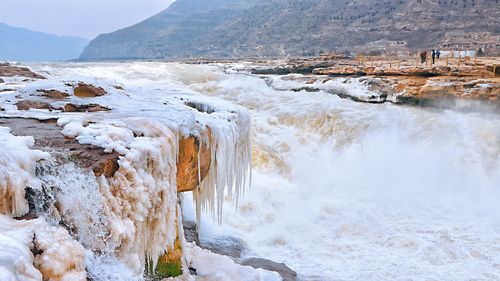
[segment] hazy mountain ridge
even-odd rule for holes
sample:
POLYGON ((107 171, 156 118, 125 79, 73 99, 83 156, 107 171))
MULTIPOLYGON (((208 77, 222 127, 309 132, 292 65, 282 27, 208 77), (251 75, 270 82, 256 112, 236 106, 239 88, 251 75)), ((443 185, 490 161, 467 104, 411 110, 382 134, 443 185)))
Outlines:
POLYGON ((99 35, 96 39, 91 42, 82 55, 81 59, 123 59, 172 57, 192 55, 196 50, 198 42, 219 26, 251 6, 252 0, 213 0, 207 1, 185 0, 175 2, 166 10, 146 20, 135 25, 112 33, 99 35))
POLYGON ((78 58, 84 48, 88 44, 89 40, 84 38, 69 36, 60 36, 39 32, 32 31, 24 28, 14 27, 6 24, 0 23, 0 60, 17 61, 64 61, 78 58))
POLYGON ((399 0, 395 1, 383 0, 350 1, 346 0, 274 0, 270 1, 248 0, 214 0, 210 1, 178 0, 164 11, 134 26, 109 34, 101 35, 90 43, 80 59, 95 60, 103 59, 168 58, 200 56, 211 57, 270 56, 299 55, 308 52, 328 51, 338 48, 344 49, 383 39, 407 41, 410 47, 429 47, 443 39, 447 32, 491 32, 496 34, 500 33, 498 0, 399 0))

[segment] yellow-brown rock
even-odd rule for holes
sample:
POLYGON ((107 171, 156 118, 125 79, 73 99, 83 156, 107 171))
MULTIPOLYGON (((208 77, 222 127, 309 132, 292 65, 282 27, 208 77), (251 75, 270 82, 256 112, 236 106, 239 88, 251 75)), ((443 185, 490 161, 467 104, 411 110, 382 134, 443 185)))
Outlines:
POLYGON ((97 162, 93 167, 93 172, 96 177, 103 175, 107 178, 108 178, 112 177, 119 168, 118 159, 118 157, 107 157, 97 162))
POLYGON ((82 97, 85 98, 102 96, 108 93, 103 89, 103 88, 80 82, 74 89, 74 95, 78 97, 82 97))
MULTIPOLYGON (((177 188, 178 192, 183 192, 192 191, 200 184, 199 179, 203 179, 207 176, 211 163, 211 153, 209 144, 200 144, 199 140, 194 135, 186 138, 182 138, 179 142, 179 153, 177 163, 177 188), (198 160, 200 163, 200 175, 198 175, 198 160)), ((208 137, 211 139, 211 131, 207 130, 208 137)))

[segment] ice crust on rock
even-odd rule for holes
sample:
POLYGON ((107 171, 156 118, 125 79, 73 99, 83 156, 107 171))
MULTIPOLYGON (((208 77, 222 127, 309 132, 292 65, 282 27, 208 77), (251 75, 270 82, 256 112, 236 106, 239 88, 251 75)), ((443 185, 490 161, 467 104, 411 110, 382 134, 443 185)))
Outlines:
POLYGON ((21 280, 26 281, 42 281, 42 274, 33 266, 34 257, 30 249, 34 234, 30 222, 16 222, 4 215, 0 215, 0 280, 11 281, 17 281, 21 280))
POLYGON ((186 257, 189 267, 196 269, 196 273, 198 277, 196 280, 214 280, 219 281, 228 280, 251 281, 259 280, 268 281, 281 281, 282 279, 278 273, 259 269, 255 269, 249 266, 243 266, 236 263, 230 258, 226 256, 216 254, 199 247, 194 243, 186 243, 186 257))
POLYGON ((4 215, 0 215, 0 280, 5 281, 85 281, 87 277, 85 269, 85 250, 81 244, 74 240, 64 228, 50 225, 42 218, 26 221, 16 221, 4 215), (35 257, 33 252, 39 253, 35 257))
MULTIPOLYGON (((82 144, 93 144, 104 148, 108 152, 114 151, 122 155, 118 162, 120 167, 113 177, 108 179, 102 176, 97 180, 103 197, 105 213, 109 220, 110 231, 124 261, 138 272, 144 267, 146 257, 154 262, 175 240, 174 223, 175 207, 177 200, 175 177, 178 135, 170 129, 158 121, 142 118, 128 118, 121 121, 109 120, 84 126, 82 120, 59 120, 59 125, 64 125, 63 135, 75 138, 82 144), (142 246, 140 241, 145 241, 142 246)), ((222 201, 226 188, 237 196, 241 193, 250 169, 250 157, 249 122, 248 117, 243 114, 236 120, 245 126, 236 127, 232 122, 223 123, 221 127, 211 126, 211 137, 201 137, 201 145, 206 145, 209 141, 212 148, 212 166, 207 177, 197 190, 195 199, 198 213, 204 210, 219 215, 222 210, 222 201)))

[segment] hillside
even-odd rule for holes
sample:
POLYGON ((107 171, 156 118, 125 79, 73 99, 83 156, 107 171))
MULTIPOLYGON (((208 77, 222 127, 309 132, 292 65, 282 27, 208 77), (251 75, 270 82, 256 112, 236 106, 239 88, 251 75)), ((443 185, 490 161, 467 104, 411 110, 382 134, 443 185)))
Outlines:
POLYGON ((62 36, 58 36, 45 33, 31 31, 27 29, 15 27, 0 23, 0 61, 4 60, 11 61, 63 61, 78 58, 85 46, 88 44, 89 40, 80 37, 62 36))
POLYGON ((270 56, 300 55, 307 53, 316 53, 320 51, 343 50, 381 40, 405 41, 412 48, 431 47, 444 39, 447 33, 466 32, 489 32, 495 35, 500 33, 500 10, 498 0, 382 0, 349 1, 345 0, 274 0, 270 1, 248 0, 214 0, 201 2, 193 0, 178 0, 164 11, 136 25, 108 34, 101 35, 91 42, 80 58, 84 60, 147 58, 212 57, 270 56))

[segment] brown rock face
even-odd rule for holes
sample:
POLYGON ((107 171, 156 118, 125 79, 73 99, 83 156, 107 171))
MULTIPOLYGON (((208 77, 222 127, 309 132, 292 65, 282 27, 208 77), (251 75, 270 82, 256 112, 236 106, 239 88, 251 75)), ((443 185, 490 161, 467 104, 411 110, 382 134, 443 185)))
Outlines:
POLYGON ((96 177, 103 175, 107 178, 108 178, 112 177, 119 168, 118 159, 118 157, 107 157, 101 161, 96 163, 93 167, 93 171, 96 177))
MULTIPOLYGON (((186 138, 182 138, 179 142, 179 153, 177 163, 177 186, 178 192, 183 192, 192 191, 200 184, 199 179, 203 179, 207 176, 211 163, 211 156, 210 147, 204 144, 200 146, 200 142, 193 136, 186 138), (200 176, 198 176, 198 161, 200 161, 200 176)), ((209 129, 208 134, 210 140, 211 134, 209 129)))
POLYGON ((42 96, 53 99, 59 99, 57 100, 64 99, 70 95, 66 92, 64 92, 57 90, 52 90, 40 89, 36 91, 42 93, 42 96))
POLYGON ((77 105, 69 103, 63 107, 64 112, 92 112, 109 111, 110 109, 106 107, 102 106, 98 104, 91 104, 77 105))
POLYGON ((49 110, 50 108, 50 104, 46 102, 30 100, 24 100, 16 103, 18 110, 40 109, 45 109, 49 110))
POLYGON ((99 87, 80 82, 74 89, 74 95, 78 97, 85 97, 83 98, 90 97, 96 97, 105 95, 107 93, 103 88, 99 87))

